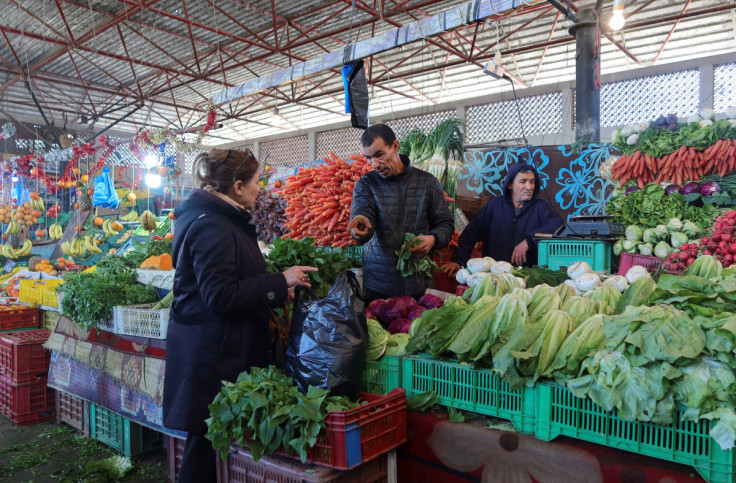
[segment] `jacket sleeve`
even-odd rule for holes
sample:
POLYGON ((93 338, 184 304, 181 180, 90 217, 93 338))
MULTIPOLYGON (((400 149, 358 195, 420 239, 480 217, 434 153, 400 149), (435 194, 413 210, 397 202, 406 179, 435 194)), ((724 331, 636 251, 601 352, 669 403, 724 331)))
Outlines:
POLYGON ((245 313, 256 305, 273 305, 286 300, 289 295, 284 274, 262 274, 244 278, 239 277, 237 263, 249 263, 249 260, 239 260, 234 264, 233 255, 239 252, 237 245, 235 234, 227 233, 216 236, 212 232, 209 220, 201 222, 195 221, 190 228, 188 235, 188 246, 193 262, 193 268, 202 300, 213 313, 221 316, 236 313, 245 313))
POLYGON ((447 246, 451 239, 455 229, 454 218, 448 207, 441 184, 435 178, 433 189, 431 193, 431 203, 429 217, 429 227, 431 231, 427 232, 435 237, 435 242, 434 249, 441 249, 447 246))
POLYGON ((530 243, 536 243, 534 238, 536 233, 553 233, 564 224, 562 219, 552 207, 546 202, 540 199, 536 204, 535 209, 537 217, 538 226, 532 229, 528 232, 524 234, 524 238, 530 243))
POLYGON ((482 231, 484 226, 489 226, 491 222, 490 203, 487 203, 468 224, 459 236, 458 245, 452 257, 452 261, 462 266, 466 265, 471 255, 474 248, 478 242, 482 241, 482 231))
MULTIPOLYGON (((377 220, 377 208, 376 201, 364 175, 354 185, 353 197, 351 205, 351 215, 350 220, 352 221, 356 216, 361 215, 366 217, 370 222, 375 230, 377 220)), ((374 232, 372 229, 368 236, 361 240, 360 243, 363 244, 370 240, 374 232)))

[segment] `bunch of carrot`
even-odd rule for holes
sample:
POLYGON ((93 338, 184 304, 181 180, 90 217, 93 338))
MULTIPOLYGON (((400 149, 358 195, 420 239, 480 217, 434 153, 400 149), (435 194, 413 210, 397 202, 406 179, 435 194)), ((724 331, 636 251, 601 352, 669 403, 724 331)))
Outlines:
POLYGON ((301 169, 293 176, 289 178, 281 191, 281 195, 289 201, 286 211, 286 223, 290 230, 286 237, 301 239, 305 237, 314 237, 317 245, 322 246, 344 247, 354 243, 347 230, 347 226, 350 218, 350 208, 352 201, 354 183, 364 174, 374 169, 362 155, 350 155, 350 163, 330 152, 324 164, 301 169))
POLYGON ((620 181, 620 187, 630 180, 636 180, 637 184, 641 189, 648 183, 668 181, 680 185, 689 181, 699 181, 702 176, 716 173, 721 177, 736 170, 736 141, 729 139, 722 139, 701 152, 692 147, 683 146, 674 152, 659 158, 637 151, 629 155, 621 156, 612 166, 612 176, 620 181))

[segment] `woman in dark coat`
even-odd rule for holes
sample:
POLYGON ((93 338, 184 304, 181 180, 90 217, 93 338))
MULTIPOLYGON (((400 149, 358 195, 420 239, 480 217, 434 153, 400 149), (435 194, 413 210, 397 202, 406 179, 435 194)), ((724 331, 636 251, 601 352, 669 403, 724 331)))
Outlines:
POLYGON ((250 151, 222 150, 216 149, 196 157, 192 175, 202 189, 194 190, 185 203, 176 209, 176 233, 171 250, 175 267, 174 296, 167 335, 167 355, 163 402, 164 424, 167 428, 188 432, 179 482, 216 482, 215 453, 209 440, 204 437, 207 431, 208 406, 219 391, 223 380, 234 381, 242 371, 269 365, 269 305, 283 305, 296 286, 309 286, 307 273, 318 270, 313 267, 296 266, 277 274, 267 274, 265 261, 258 247, 255 229, 247 210, 251 209, 258 193, 258 162, 250 151))

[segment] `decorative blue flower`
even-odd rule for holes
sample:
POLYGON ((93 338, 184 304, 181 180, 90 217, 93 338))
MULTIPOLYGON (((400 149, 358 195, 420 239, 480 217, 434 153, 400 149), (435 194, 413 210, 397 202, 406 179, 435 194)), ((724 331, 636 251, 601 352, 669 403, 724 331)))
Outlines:
MULTIPOLYGON (((486 191, 496 196, 502 195, 502 184, 509 167, 513 164, 519 162, 529 162, 530 157, 526 147, 512 147, 510 148, 500 148, 489 151, 474 151, 466 152, 464 167, 459 176, 458 180, 466 180, 466 189, 480 194, 486 191)), ((542 149, 534 147, 532 151, 532 161, 539 174, 542 190, 546 186, 549 176, 545 170, 549 163, 549 158, 542 149)))
MULTIPOLYGON (((561 169, 556 181, 561 187, 555 198, 563 210, 574 209, 572 216, 600 214, 604 212, 606 203, 612 192, 612 185, 598 176, 598 168, 610 155, 611 145, 590 144, 586 150, 570 163, 570 167, 561 169)), ((574 154, 569 146, 559 146, 558 148, 566 157, 574 154)))

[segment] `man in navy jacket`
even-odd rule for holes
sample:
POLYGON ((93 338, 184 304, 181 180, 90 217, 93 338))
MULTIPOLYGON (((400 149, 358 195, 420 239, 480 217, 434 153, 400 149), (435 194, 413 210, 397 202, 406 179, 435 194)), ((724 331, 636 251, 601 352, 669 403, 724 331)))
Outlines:
POLYGON ((516 163, 510 167, 503 185, 503 195, 488 202, 476 215, 460 235, 457 247, 450 263, 446 264, 443 269, 450 277, 454 277, 458 270, 466 264, 477 242, 482 242, 483 256, 488 256, 497 261, 505 261, 517 266, 534 266, 537 262, 537 245, 534 239, 535 233, 554 233, 563 223, 562 219, 546 201, 539 199, 540 185, 539 175, 532 165, 525 163, 516 163))

